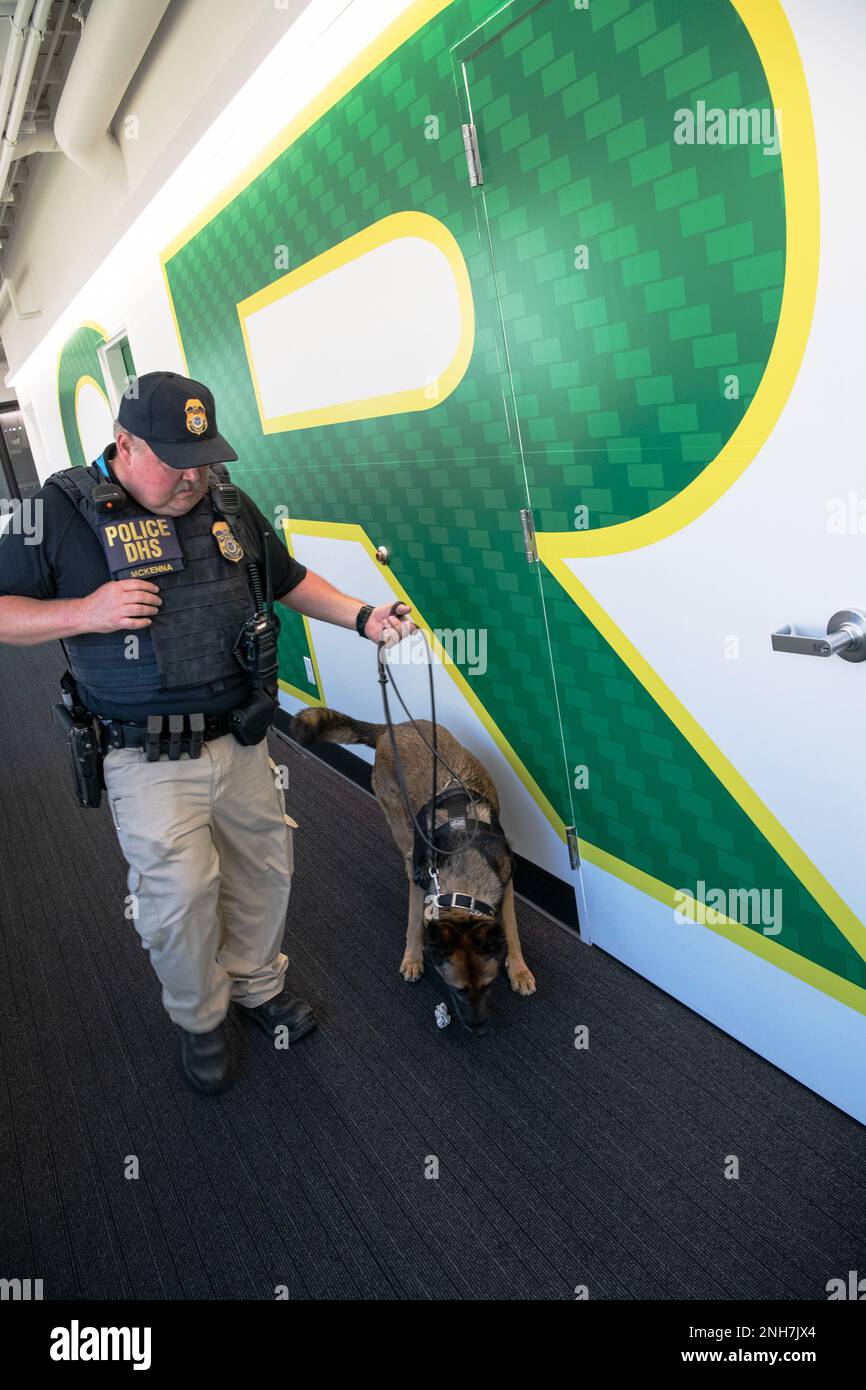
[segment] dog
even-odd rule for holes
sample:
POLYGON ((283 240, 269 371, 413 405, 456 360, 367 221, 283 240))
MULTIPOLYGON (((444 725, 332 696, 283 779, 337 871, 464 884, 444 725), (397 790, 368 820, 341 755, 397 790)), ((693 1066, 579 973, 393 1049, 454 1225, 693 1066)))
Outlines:
MULTIPOLYGON (((319 739, 342 744, 361 743, 376 749, 371 783, 405 863, 410 888, 406 947, 399 971, 407 982, 417 982, 425 969, 425 960, 434 966, 446 986, 463 1026, 480 1036, 489 1029, 489 993, 504 957, 512 989, 524 996, 535 992, 536 982, 523 957, 515 914, 512 852, 499 823, 499 804, 495 785, 482 763, 445 728, 437 725, 437 748, 442 760, 436 767, 436 865, 438 882, 430 875, 430 852, 408 816, 387 724, 369 724, 328 708, 308 708, 293 718, 289 734, 299 745, 308 746, 319 739), (473 802, 467 803, 460 782, 472 793, 473 802), (453 895, 468 895, 464 903, 453 902, 453 895)), ((421 720, 394 726, 393 733, 409 805, 426 838, 430 841, 430 803, 433 798, 432 755, 432 724, 421 720)))

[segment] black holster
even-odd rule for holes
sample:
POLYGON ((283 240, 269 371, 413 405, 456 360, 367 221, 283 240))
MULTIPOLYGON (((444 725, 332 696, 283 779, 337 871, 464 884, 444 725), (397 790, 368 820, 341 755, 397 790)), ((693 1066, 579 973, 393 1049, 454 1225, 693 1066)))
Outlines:
POLYGON ((54 721, 68 734, 72 763, 74 792, 79 806, 83 808, 98 809, 101 804, 101 792, 104 785, 103 774, 103 753, 99 732, 93 718, 80 708, 71 711, 64 703, 53 706, 54 721))
POLYGON ((251 693, 245 703, 233 712, 231 717, 233 737, 243 746, 250 746, 260 743, 265 737, 273 719, 277 703, 276 695, 264 689, 255 689, 251 693))

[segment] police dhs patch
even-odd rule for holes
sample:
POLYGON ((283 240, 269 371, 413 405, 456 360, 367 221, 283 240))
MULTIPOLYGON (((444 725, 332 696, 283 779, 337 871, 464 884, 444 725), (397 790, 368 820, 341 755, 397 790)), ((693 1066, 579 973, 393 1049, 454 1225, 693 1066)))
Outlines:
POLYGON ((178 571, 184 568, 181 548, 174 521, 170 518, 148 514, 99 524, 99 536, 113 579, 147 578, 178 571))

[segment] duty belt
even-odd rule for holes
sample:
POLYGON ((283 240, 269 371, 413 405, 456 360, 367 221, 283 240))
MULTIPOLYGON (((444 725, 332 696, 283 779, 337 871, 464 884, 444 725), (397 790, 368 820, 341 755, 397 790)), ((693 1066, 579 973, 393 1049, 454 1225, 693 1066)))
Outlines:
POLYGON ((177 761, 184 752, 192 759, 200 757, 202 744, 232 733, 232 716, 230 712, 217 716, 206 716, 202 713, 161 715, 149 715, 145 723, 102 719, 98 720, 104 731, 106 749, 144 748, 147 761, 157 761, 162 755, 177 761))

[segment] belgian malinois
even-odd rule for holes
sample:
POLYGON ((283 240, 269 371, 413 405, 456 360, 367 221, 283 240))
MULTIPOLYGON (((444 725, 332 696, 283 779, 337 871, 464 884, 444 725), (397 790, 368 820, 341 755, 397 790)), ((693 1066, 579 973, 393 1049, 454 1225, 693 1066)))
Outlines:
MULTIPOLYGON (((293 718, 290 733, 304 747, 318 739, 345 744, 363 743, 377 750, 371 783, 405 862, 410 889, 406 946, 400 970, 406 982, 418 981, 427 959, 433 965, 446 985, 461 1023, 476 1035, 489 1031, 489 992, 504 956, 511 987, 524 996, 535 992, 535 981, 522 956, 514 905, 512 852, 499 824, 499 804, 495 786, 485 767, 444 728, 437 725, 437 749, 444 763, 437 763, 436 839, 438 887, 429 874, 430 855, 410 821, 400 787, 388 725, 365 723, 330 709, 309 708, 293 718), (472 794, 475 805, 438 804, 440 793, 451 787, 460 797, 460 786, 452 772, 472 794), (468 895, 473 904, 438 903, 456 894, 468 895)), ((422 738, 410 722, 393 726, 409 806, 429 840, 432 794, 432 724, 415 720, 422 738)))

